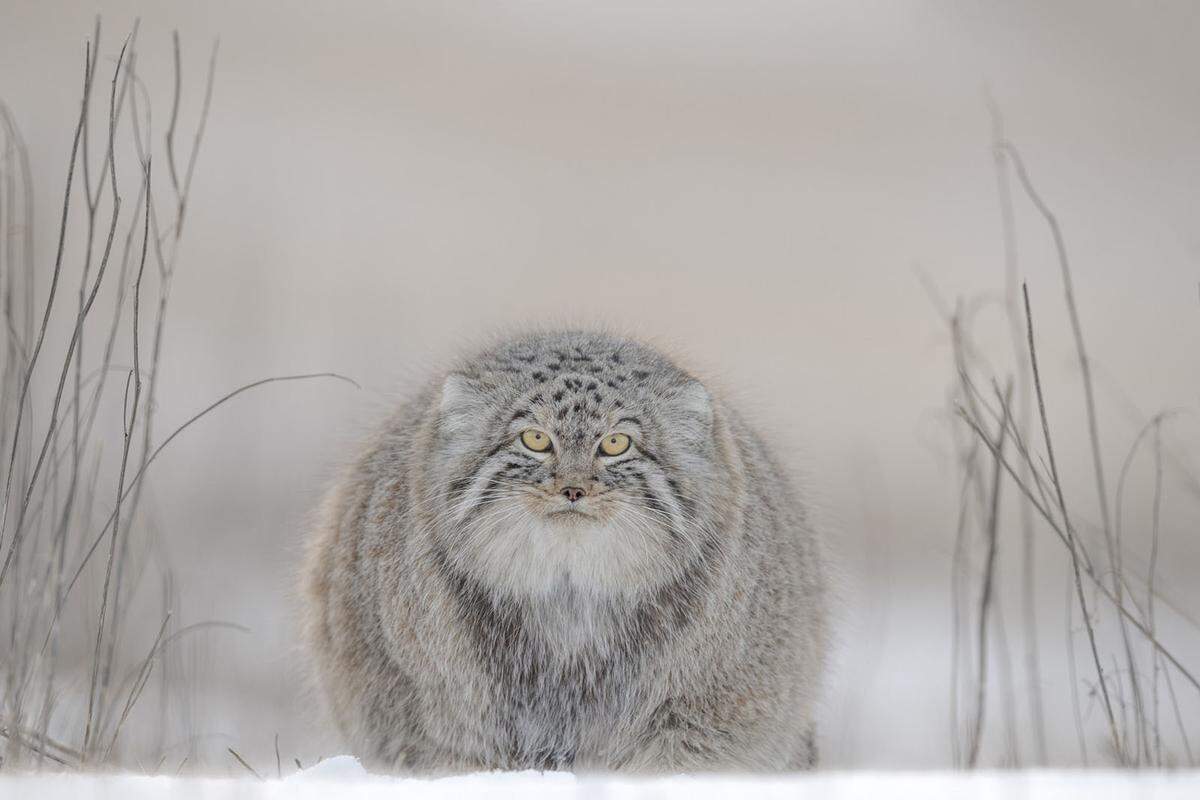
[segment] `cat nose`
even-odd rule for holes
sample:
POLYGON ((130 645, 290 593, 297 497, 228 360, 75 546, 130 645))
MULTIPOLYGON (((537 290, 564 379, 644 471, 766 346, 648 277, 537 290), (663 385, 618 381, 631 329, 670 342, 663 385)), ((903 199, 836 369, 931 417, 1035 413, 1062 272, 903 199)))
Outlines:
POLYGON ((574 503, 587 494, 583 488, 570 486, 563 489, 561 493, 571 502, 574 503))

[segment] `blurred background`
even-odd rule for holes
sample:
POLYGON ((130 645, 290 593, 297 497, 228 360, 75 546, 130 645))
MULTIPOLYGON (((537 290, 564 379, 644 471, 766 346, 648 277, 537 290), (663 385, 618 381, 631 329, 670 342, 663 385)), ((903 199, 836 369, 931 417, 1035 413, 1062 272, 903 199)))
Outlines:
MULTIPOLYGON (((316 3, 0 0, 0 94, 26 137, 36 200, 35 253, 45 295, 93 12, 104 19, 96 97, 104 101, 120 44, 138 17, 137 64, 160 140, 172 105, 172 30, 182 41, 181 143, 191 148, 211 45, 220 38, 210 116, 197 162, 166 325, 156 404, 156 440, 223 393, 267 375, 335 371, 358 380, 361 391, 335 381, 275 384, 240 397, 187 431, 155 463, 142 506, 175 583, 179 621, 229 620, 251 631, 207 630, 188 640, 186 720, 206 764, 230 770, 230 745, 254 765, 299 757, 306 764, 339 748, 303 682, 292 587, 308 519, 330 477, 398 396, 455 353, 492 333, 527 325, 605 324, 663 345, 745 408, 799 477, 838 567, 837 648, 822 718, 825 766, 926 768, 952 764, 964 725, 952 721, 952 572, 965 434, 952 409, 956 378, 945 310, 962 300, 981 366, 1001 381, 1016 370, 1005 311, 1005 255, 989 93, 1040 192, 1061 223, 1074 269, 1076 298, 1093 365, 1103 457, 1111 486, 1140 427, 1160 409, 1191 408, 1165 425, 1158 585, 1169 601, 1159 632, 1186 664, 1200 666, 1200 604, 1197 471, 1200 313, 1200 9, 1192 2, 707 2, 316 3)), ((1067 652, 1068 559, 1046 526, 1035 529, 1037 687, 1024 669, 1018 515, 1009 512, 998 525, 997 581, 1009 674, 1008 699, 994 670, 981 764, 1083 763, 1072 711, 1067 652), (1047 747, 1037 752, 1027 695, 1043 697, 1047 747)), ((1077 364, 1053 241, 1041 217, 1013 183, 1019 278, 1030 286, 1047 404, 1066 496, 1084 529, 1099 517, 1077 364)), ((1129 468, 1124 538, 1135 564, 1148 558, 1154 463, 1144 451, 1129 468)), ((1093 762, 1103 761, 1105 726, 1083 640, 1075 636, 1082 721, 1093 762)), ((1183 726, 1200 745, 1198 693, 1177 682, 1183 726)), ((101 420, 110 457, 122 441, 118 399, 101 420)), ((1188 762, 1169 707, 1163 705, 1178 763, 1188 762)), ((160 581, 152 565, 141 593, 155 599, 160 581)), ((136 192, 137 161, 124 157, 124 172, 136 192)), ((167 198, 165 171, 155 165, 155 191, 167 198)))

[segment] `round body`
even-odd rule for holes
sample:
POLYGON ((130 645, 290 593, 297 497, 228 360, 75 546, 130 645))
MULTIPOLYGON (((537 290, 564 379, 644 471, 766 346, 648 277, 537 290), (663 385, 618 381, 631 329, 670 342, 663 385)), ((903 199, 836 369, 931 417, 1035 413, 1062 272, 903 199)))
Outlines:
POLYGON ((325 499, 304 572, 306 636, 317 684, 353 752, 373 768, 434 774, 484 769, 545 769, 661 771, 801 769, 815 764, 814 710, 825 648, 824 582, 817 540, 786 473, 738 415, 694 378, 649 346, 611 335, 571 332, 511 338, 463 362, 398 409, 325 499))

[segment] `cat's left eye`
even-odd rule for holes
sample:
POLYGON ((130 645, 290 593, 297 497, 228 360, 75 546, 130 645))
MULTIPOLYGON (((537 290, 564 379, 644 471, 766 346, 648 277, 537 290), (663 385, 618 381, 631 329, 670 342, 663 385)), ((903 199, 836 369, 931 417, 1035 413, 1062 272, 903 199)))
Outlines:
POLYGON ((600 451, 603 455, 612 457, 620 455, 626 452, 631 445, 631 439, 628 435, 621 433, 611 433, 600 441, 600 451))
POLYGON ((551 447, 551 441, 549 437, 545 432, 535 429, 527 429, 521 433, 520 438, 523 445, 530 450, 539 453, 548 451, 551 447))

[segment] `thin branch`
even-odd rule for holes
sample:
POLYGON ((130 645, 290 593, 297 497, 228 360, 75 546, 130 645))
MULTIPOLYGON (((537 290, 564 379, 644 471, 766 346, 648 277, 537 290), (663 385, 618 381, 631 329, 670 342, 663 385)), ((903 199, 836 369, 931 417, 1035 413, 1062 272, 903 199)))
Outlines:
MULTIPOLYGON (((128 495, 133 488, 144 476, 147 470, 167 446, 184 431, 209 413, 242 393, 270 383, 294 381, 321 378, 331 378, 343 381, 361 389, 358 383, 347 377, 336 373, 325 372, 265 378, 243 385, 212 403, 180 425, 159 445, 155 448, 145 463, 131 479, 123 497, 128 495)), ((115 520, 111 513, 106 523, 82 559, 67 587, 68 594, 78 580, 91 557, 115 520)))
POLYGON ((256 778, 260 781, 264 779, 246 760, 231 747, 227 747, 227 750, 239 764, 252 774, 256 778))
MULTIPOLYGON (((992 121, 992 149, 1000 211, 1004 257, 1005 293, 1005 310, 1016 371, 1016 395, 1020 410, 1013 422, 1022 437, 1028 439, 1031 414, 1031 401, 1028 364, 1023 351, 1023 339, 1018 296, 1019 257, 1015 214, 1006 155, 1002 145, 1005 140, 1004 123, 999 106, 988 91, 985 96, 992 121)), ((1022 498, 1019 505, 1021 529, 1022 599, 1026 669, 1028 675, 1030 711, 1037 765, 1047 763, 1047 754, 1035 595, 1036 577, 1035 545, 1032 506, 1022 498)), ((1024 475, 1032 471, 1032 465, 1021 462, 1024 475)))
MULTIPOLYGON (((1147 581, 1147 626, 1151 631, 1155 631, 1154 584, 1157 567, 1159 544, 1163 470, 1162 465, 1161 430, 1162 418, 1160 414, 1156 419, 1154 429, 1155 477, 1152 512, 1152 538, 1147 581)), ((1159 709, 1159 687, 1160 661, 1155 653, 1151 652, 1153 674, 1152 679, 1153 724, 1154 744, 1154 766, 1162 768, 1162 748, 1159 709)), ((1179 710, 1176 704, 1177 715, 1179 710)))
POLYGON ((174 85, 172 105, 166 136, 166 147, 168 167, 168 171, 176 198, 180 197, 180 187, 177 173, 174 149, 174 136, 178 115, 181 93, 181 62, 180 43, 178 31, 174 30, 172 34, 174 67, 174 85))
MULTIPOLYGON (((210 109, 219 44, 219 40, 214 41, 210 56, 203 104, 199 121, 189 157, 181 194, 178 199, 178 206, 175 236, 176 240, 181 236, 184 223, 187 202, 189 195, 196 162, 206 127, 210 109)), ((178 38, 175 45, 178 47, 178 38)))
POLYGON ((1068 542, 1077 597, 1079 601, 1103 700, 1106 715, 1116 751, 1122 753, 1121 742, 1095 639, 1095 631, 1089 615, 1082 584, 1077 541, 1069 519, 1054 455, 1036 355, 1031 311, 1027 286, 1023 284, 1022 289, 1025 307, 1030 360, 1039 414, 1053 482, 1063 520, 1068 542))
MULTIPOLYGON (((92 74, 91 69, 92 59, 91 42, 86 45, 84 96, 72 144, 60 221, 58 243, 48 296, 38 336, 29 358, 22 379, 4 492, 3 505, 0 515, 0 546, 4 545, 3 538, 9 513, 12 483, 25 408, 33 373, 40 355, 57 292, 64 252, 72 188, 82 133, 87 118, 92 74)), ((0 568, 0 588, 4 583, 8 562, 17 545, 15 533, 14 540, 10 545, 9 556, 6 560, 4 568, 0 568)))
MULTIPOLYGON (((1007 416, 1002 422, 995 442, 991 448, 998 455, 995 461, 991 485, 991 498, 986 535, 987 548, 977 626, 979 675, 976 699, 976 714, 968 760, 968 767, 973 768, 977 765, 985 718, 988 665, 988 620, 992 602, 998 545, 999 506, 1002 470, 1000 460, 1006 439, 1008 421, 1007 416)), ((1006 391, 1006 401, 1011 395, 1011 382, 1006 391)))
MULTIPOLYGON (((1085 564, 1082 565, 1083 574, 1089 578, 1097 592, 1111 602, 1116 610, 1130 622, 1180 674, 1193 687, 1200 693, 1200 680, 1168 650, 1135 614, 1122 605, 1118 605, 1113 594, 1099 574, 1085 564)), ((1063 544, 1069 548, 1070 539, 1058 522, 1051 514, 1049 510, 1040 505, 1028 485, 1021 482, 1015 468, 1005 459, 1001 458, 1001 462, 1010 477, 1021 491, 1033 504, 1034 508, 1063 544)), ((960 408, 959 415, 990 450, 991 444, 990 438, 968 414, 960 408)), ((1001 457, 997 451, 992 451, 993 456, 1001 457)))

